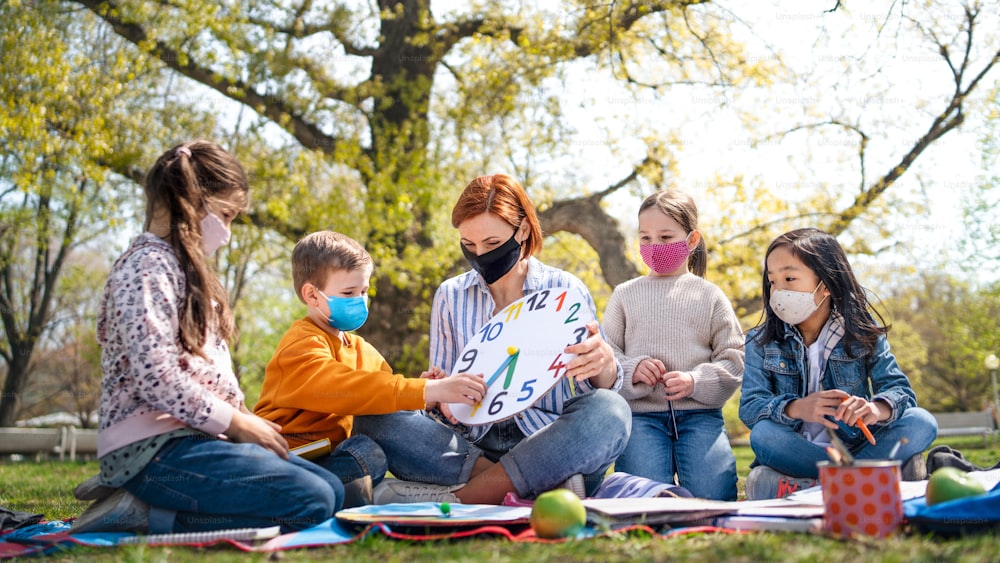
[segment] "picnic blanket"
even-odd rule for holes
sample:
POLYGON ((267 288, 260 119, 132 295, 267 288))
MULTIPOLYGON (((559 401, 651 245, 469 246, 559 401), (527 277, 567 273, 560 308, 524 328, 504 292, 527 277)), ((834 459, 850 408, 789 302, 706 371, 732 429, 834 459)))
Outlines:
MULTIPOLYGON (((924 497, 910 499, 903 504, 904 514, 908 521, 920 531, 937 533, 948 536, 969 534, 996 530, 1000 530, 1000 483, 997 483, 991 490, 984 494, 944 502, 934 505, 928 506, 924 497)), ((1000 473, 1000 468, 991 471, 1000 473)))
MULTIPOLYGON (((141 536, 120 532, 103 532, 70 534, 70 521, 45 522, 21 528, 0 536, 0 559, 52 554, 78 546, 113 547, 137 544, 199 547, 226 544, 245 552, 273 552, 354 542, 372 535, 381 535, 395 539, 424 541, 449 540, 480 536, 494 536, 517 542, 562 542, 570 539, 553 540, 537 538, 528 523, 531 508, 482 505, 451 504, 449 516, 443 516, 438 503, 412 503, 414 504, 367 506, 340 512, 337 516, 306 530, 256 539, 248 538, 249 530, 141 536)), ((613 530, 587 527, 575 539, 584 539, 624 533, 640 532, 661 538, 713 532, 740 533, 714 526, 689 526, 662 531, 646 525, 631 525, 613 530)), ((266 535, 270 530, 261 528, 257 533, 266 535)))

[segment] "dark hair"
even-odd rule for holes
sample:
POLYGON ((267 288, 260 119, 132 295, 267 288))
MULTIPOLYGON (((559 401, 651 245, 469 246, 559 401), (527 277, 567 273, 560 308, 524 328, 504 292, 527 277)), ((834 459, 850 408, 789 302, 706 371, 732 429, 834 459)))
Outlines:
POLYGON ((770 244, 765 255, 762 284, 763 290, 764 320, 758 341, 763 344, 784 339, 785 325, 770 308, 770 287, 767 274, 767 259, 775 249, 785 247, 815 273, 830 293, 831 309, 842 317, 845 331, 844 346, 849 356, 856 357, 873 353, 879 337, 887 333, 889 329, 880 313, 871 306, 865 289, 859 284, 843 249, 834 236, 815 228, 802 228, 782 234, 770 244))
POLYGON ((245 210, 248 183, 244 170, 233 156, 216 143, 205 140, 194 140, 177 145, 160 156, 145 176, 144 185, 147 202, 145 228, 149 228, 155 214, 165 212, 169 215, 170 233, 166 240, 173 248, 185 274, 186 292, 179 313, 180 341, 186 350, 201 355, 208 326, 216 327, 221 337, 228 340, 236 335, 236 328, 227 293, 214 271, 210 268, 202 247, 202 236, 200 218, 208 201, 218 199, 231 199, 235 190, 244 197, 240 211, 245 210))
MULTIPOLYGON (((639 207, 638 215, 650 208, 655 207, 665 214, 673 219, 688 233, 698 230, 698 212, 694 200, 689 194, 676 190, 661 190, 646 197, 639 207)), ((706 243, 702 234, 696 247, 688 256, 688 269, 696 275, 704 278, 707 268, 706 243)))
POLYGON ((355 240, 342 234, 331 231, 318 231, 304 237, 296 243, 292 253, 292 270, 293 284, 296 294, 300 301, 305 302, 300 292, 304 284, 310 283, 318 287, 325 284, 331 274, 338 271, 353 271, 372 265, 373 261, 369 253, 355 240))
POLYGON ((452 216, 452 225, 456 228, 468 218, 487 212, 492 213, 505 221, 517 230, 524 220, 528 222, 529 234, 522 247, 522 257, 530 256, 540 251, 542 247, 542 233, 535 209, 522 186, 513 178, 503 173, 477 177, 469 183, 460 196, 453 209, 452 216))

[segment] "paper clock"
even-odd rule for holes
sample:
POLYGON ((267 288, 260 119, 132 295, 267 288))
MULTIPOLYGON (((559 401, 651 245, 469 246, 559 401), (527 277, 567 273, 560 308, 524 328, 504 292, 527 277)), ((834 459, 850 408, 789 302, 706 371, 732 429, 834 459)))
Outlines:
POLYGON ((566 366, 576 355, 563 352, 567 346, 582 342, 588 335, 586 324, 595 318, 586 298, 578 289, 558 287, 538 291, 513 302, 488 321, 468 342, 455 365, 451 375, 462 373, 484 374, 488 389, 482 401, 474 405, 455 403, 449 405, 456 420, 468 425, 480 425, 499 421, 514 416, 529 407, 565 377, 566 366))

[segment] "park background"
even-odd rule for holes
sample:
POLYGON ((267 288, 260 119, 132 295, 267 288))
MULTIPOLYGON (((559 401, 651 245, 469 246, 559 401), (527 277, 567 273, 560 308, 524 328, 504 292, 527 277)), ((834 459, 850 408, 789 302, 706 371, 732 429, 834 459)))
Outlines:
MULTIPOLYGON (((708 279, 724 288, 747 330, 760 319, 761 261, 768 242, 786 230, 811 224, 836 234, 892 324, 890 342, 922 405, 936 411, 983 410, 993 398, 984 358, 1000 351, 1000 225, 997 220, 1000 113, 1000 10, 997 2, 840 2, 556 1, 493 2, 249 0, 11 0, 0 6, 0 365, 0 426, 65 411, 77 426, 95 427, 100 394, 100 355, 93 333, 102 286, 114 259, 142 228, 142 174, 162 151, 187 138, 206 137, 224 144, 246 165, 251 181, 251 210, 234 228, 233 240, 216 257, 242 332, 232 354, 250 405, 256 401, 266 363, 285 328, 306 311, 291 291, 289 256, 296 239, 317 229, 334 229, 360 240, 376 260, 369 322, 360 330, 402 374, 425 370, 430 297, 439 282, 466 268, 450 219, 451 206, 463 186, 480 173, 506 172, 523 181, 538 208, 547 238, 540 259, 578 274, 593 292, 600 314, 615 284, 645 273, 635 241, 635 211, 643 196, 663 187, 686 190, 697 200, 709 253, 708 279)), ((735 396, 725 411, 734 437, 746 431, 735 418, 735 396)))

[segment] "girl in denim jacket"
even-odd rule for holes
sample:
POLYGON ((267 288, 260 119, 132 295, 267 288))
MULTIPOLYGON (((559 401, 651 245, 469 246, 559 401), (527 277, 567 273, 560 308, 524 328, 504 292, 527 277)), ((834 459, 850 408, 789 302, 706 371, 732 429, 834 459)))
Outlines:
MULTIPOLYGON (((817 462, 827 460, 825 448, 831 442, 827 429, 832 429, 857 459, 888 459, 902 437, 907 439, 894 453, 894 460, 911 461, 904 466, 904 478, 921 479, 922 453, 936 437, 936 420, 925 410, 917 407, 915 394, 890 349, 882 317, 871 309, 864 289, 859 284, 841 246, 833 236, 812 227, 781 234, 767 249, 763 282, 764 322, 747 334, 739 416, 751 430, 750 441, 756 458, 754 471, 772 469, 787 476, 814 479, 818 476, 817 462), (856 425, 862 420, 872 432, 875 443, 870 443, 856 425)), ((755 479, 752 474, 747 483, 748 496, 783 496, 771 494, 751 495, 755 479)))

